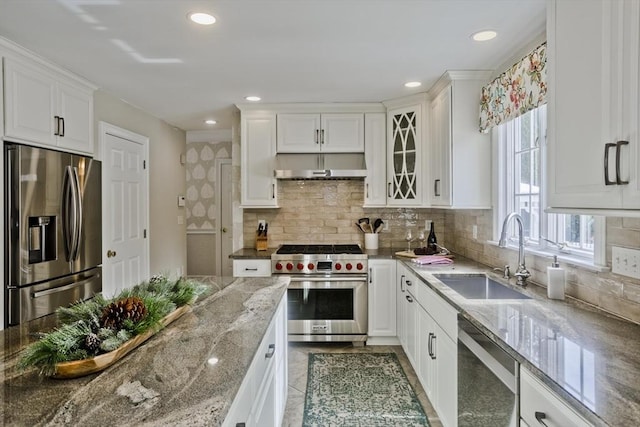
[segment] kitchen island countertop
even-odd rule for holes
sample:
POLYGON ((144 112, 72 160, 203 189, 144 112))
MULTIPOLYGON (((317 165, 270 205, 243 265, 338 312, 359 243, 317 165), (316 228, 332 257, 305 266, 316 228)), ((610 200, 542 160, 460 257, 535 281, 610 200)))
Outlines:
POLYGON ((212 425, 220 425, 225 417, 281 299, 285 293, 288 279, 284 277, 264 278, 198 278, 209 286, 211 292, 197 300, 192 309, 124 358, 103 372, 75 379, 63 380, 39 377, 34 369, 20 373, 15 367, 21 349, 35 340, 34 332, 50 329, 55 323, 54 315, 0 331, 2 370, 2 410, 4 426, 72 425, 95 426, 118 425, 212 425), (218 359, 216 364, 207 363, 212 358, 218 359))

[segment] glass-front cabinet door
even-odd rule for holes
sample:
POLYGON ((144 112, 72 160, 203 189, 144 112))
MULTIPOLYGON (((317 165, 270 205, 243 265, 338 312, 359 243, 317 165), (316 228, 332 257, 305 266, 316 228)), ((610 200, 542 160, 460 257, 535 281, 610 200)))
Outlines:
POLYGON ((420 163, 421 153, 421 128, 422 106, 418 104, 413 106, 394 109, 388 111, 388 128, 389 132, 388 143, 388 151, 387 204, 397 206, 417 206, 422 204, 422 189, 420 163))

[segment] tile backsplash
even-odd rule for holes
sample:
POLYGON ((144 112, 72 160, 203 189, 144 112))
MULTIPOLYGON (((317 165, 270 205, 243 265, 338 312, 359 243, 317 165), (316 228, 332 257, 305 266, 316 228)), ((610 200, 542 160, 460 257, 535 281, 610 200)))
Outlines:
MULTIPOLYGON (((363 180, 284 180, 279 182, 278 195, 279 209, 244 209, 244 247, 253 247, 258 220, 263 219, 269 223, 269 246, 274 248, 285 243, 357 243, 364 245, 364 235, 355 225, 359 218, 369 217, 372 221, 379 217, 388 224, 388 229, 379 234, 379 247, 404 249, 408 246, 404 239, 407 228, 411 229, 415 236, 420 229, 424 229, 426 220, 435 220, 435 230, 439 240, 444 235, 444 212, 427 209, 393 208, 363 208, 363 180)), ((412 249, 417 244, 413 242, 412 249)))
MULTIPOLYGON (((278 192, 280 209, 245 209, 243 216, 244 247, 253 248, 258 219, 265 219, 269 224, 269 247, 275 248, 284 243, 357 243, 364 245, 363 233, 358 230, 355 224, 360 217, 381 218, 389 224, 389 230, 381 232, 379 243, 380 248, 406 249, 404 238, 407 228, 411 228, 414 234, 425 227, 425 220, 433 220, 439 243, 453 252, 492 267, 510 264, 514 272, 517 259, 517 250, 503 249, 486 242, 493 239, 493 210, 452 210, 413 208, 363 208, 363 182, 355 180, 333 181, 280 181, 278 192), (473 239, 473 224, 478 226, 478 237, 473 239)), ((640 324, 640 280, 577 266, 560 263, 567 271, 567 295, 575 298, 640 324)), ((607 218, 607 231, 606 253, 609 267, 611 263, 611 246, 640 248, 640 219, 622 218, 607 218)), ((550 263, 550 258, 526 254, 527 267, 532 271, 532 281, 546 287, 546 268, 550 263)))

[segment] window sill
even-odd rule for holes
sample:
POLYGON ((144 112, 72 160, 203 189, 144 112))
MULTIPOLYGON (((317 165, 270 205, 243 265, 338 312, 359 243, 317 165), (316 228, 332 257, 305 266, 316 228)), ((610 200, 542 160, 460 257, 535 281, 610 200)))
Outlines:
MULTIPOLYGON (((549 258, 557 256, 559 262, 563 262, 572 266, 594 272, 610 272, 610 267, 595 265, 592 260, 578 257, 556 251, 544 251, 530 248, 525 246, 525 254, 529 254, 542 257, 549 258)), ((505 249, 517 251, 519 247, 511 245, 503 249, 505 249)), ((499 246, 497 241, 486 241, 487 244, 498 247, 499 246)))

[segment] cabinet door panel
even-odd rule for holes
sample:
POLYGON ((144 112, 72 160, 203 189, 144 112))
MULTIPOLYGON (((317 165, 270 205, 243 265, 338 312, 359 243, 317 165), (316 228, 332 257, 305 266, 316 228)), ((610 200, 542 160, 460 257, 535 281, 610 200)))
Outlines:
MULTIPOLYGON (((548 57, 549 75, 548 183, 549 187, 548 201, 551 207, 579 208, 619 207, 621 203, 619 186, 604 186, 604 168, 605 144, 615 140, 620 131, 613 116, 617 114, 619 84, 615 61, 616 49, 615 31, 612 26, 614 2, 580 2, 578 12, 574 1, 555 1, 552 6, 549 22, 550 32, 548 57), (599 65, 593 67, 594 59, 599 65)), ((615 165, 610 162, 612 174, 615 180, 615 165)), ((616 156, 612 149, 611 161, 616 156)))
POLYGON ((382 207, 386 206, 386 158, 385 154, 386 146, 386 117, 384 113, 372 113, 365 115, 365 153, 367 172, 368 174, 365 180, 365 184, 364 207, 382 207))
POLYGON ((241 195, 242 205, 248 207, 277 207, 277 198, 276 181, 274 177, 274 160, 276 145, 276 133, 275 114, 256 117, 243 117, 242 122, 242 137, 241 152, 242 156, 241 181, 241 195))
POLYGON ((368 295, 369 301, 368 314, 369 336, 376 337, 393 337, 397 335, 396 324, 396 297, 395 274, 395 260, 369 260, 369 282, 368 295))
POLYGON ((320 137, 321 143, 321 151, 329 153, 352 152, 364 152, 364 114, 352 113, 354 114, 321 114, 321 133, 320 137))
POLYGON ((419 206, 423 203, 422 192, 422 129, 422 104, 409 107, 388 111, 387 168, 387 204, 395 206, 419 206))
POLYGON ((93 155, 93 105, 92 94, 78 89, 69 85, 58 83, 58 94, 59 104, 58 115, 64 120, 61 124, 60 135, 58 139, 58 146, 71 150, 78 151, 93 155))
POLYGON ((43 71, 9 59, 5 59, 4 68, 5 96, 5 136, 51 145, 56 143, 54 114, 55 109, 56 91, 55 81, 43 71))
POLYGON ((282 153, 297 153, 316 152, 320 151, 320 133, 321 126, 319 114, 277 114, 277 152, 282 153))

